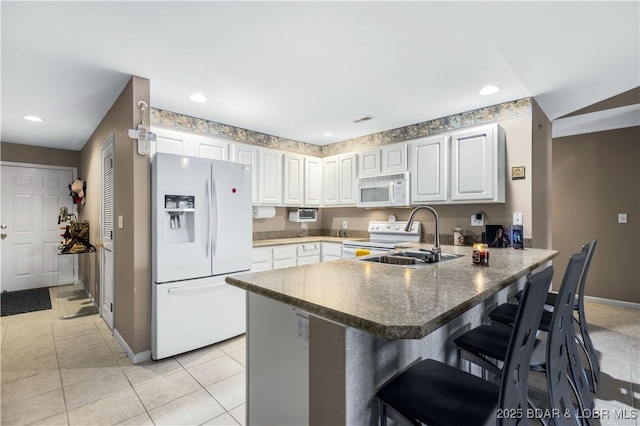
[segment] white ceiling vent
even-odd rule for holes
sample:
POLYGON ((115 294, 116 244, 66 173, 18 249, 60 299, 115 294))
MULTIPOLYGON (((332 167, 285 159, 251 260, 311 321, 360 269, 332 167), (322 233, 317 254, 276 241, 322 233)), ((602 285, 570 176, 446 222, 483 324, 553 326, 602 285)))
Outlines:
POLYGON ((372 120, 375 117, 370 116, 366 116, 361 118, 360 118, 353 121, 353 123, 360 123, 366 121, 372 120))

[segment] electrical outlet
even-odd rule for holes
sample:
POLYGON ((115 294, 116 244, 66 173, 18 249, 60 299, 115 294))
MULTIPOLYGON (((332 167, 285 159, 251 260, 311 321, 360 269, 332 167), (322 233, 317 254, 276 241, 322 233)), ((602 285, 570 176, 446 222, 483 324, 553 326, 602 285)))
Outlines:
POLYGON ((618 214, 618 223, 621 224, 626 224, 627 222, 627 214, 625 213, 622 213, 618 214))
POLYGON ((347 229, 348 224, 347 220, 343 220, 342 225, 342 229, 347 229))
POLYGON ((474 215, 471 215, 471 226, 484 226, 484 216, 480 215, 480 218, 478 219, 476 214, 472 214, 474 215))
POLYGON ((514 212, 513 215, 513 225, 523 225, 523 216, 521 212, 514 212))
POLYGON ((301 222, 301 229, 307 229, 307 223, 305 222, 301 222))
POLYGON ((308 317, 303 316, 299 314, 296 314, 296 339, 303 342, 308 343, 309 339, 309 322, 308 317))

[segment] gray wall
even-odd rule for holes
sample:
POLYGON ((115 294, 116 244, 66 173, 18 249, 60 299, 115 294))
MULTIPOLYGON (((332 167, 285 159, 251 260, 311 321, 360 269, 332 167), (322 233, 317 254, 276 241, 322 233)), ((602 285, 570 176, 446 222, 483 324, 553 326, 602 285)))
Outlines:
POLYGON ((553 248, 560 251, 560 256, 554 259, 555 271, 554 288, 558 289, 570 254, 578 251, 585 242, 597 237, 599 243, 587 280, 586 295, 631 302, 640 303, 640 211, 639 207, 640 191, 640 127, 628 128, 553 139, 552 196, 552 222, 553 248), (628 213, 628 224, 617 224, 617 213, 628 213))

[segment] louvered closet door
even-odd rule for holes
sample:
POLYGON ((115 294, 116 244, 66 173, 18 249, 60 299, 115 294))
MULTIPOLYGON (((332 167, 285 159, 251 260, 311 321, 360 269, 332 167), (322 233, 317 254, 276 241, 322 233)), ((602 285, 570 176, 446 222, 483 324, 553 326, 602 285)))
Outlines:
POLYGON ((102 186, 101 209, 101 238, 103 245, 101 252, 101 281, 100 285, 101 303, 101 315, 110 328, 113 329, 114 297, 114 232, 114 201, 115 197, 114 190, 114 162, 113 135, 103 144, 102 153, 102 186))

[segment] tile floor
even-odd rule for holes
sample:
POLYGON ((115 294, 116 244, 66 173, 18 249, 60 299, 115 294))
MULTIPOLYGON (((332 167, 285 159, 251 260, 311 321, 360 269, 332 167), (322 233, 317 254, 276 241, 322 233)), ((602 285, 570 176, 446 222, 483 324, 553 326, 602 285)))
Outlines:
MULTIPOLYGON (((1 318, 1 425, 8 425, 239 425, 245 424, 245 340, 243 336, 216 345, 161 361, 132 365, 101 318, 95 314, 71 319, 58 319, 59 303, 49 310, 1 318)), ((592 338, 600 356, 602 372, 595 408, 610 410, 611 419, 596 419, 595 425, 627 425, 640 426, 640 421, 635 418, 640 407, 640 311, 588 302, 587 311, 592 338), (613 419, 615 408, 630 418, 613 419)))

